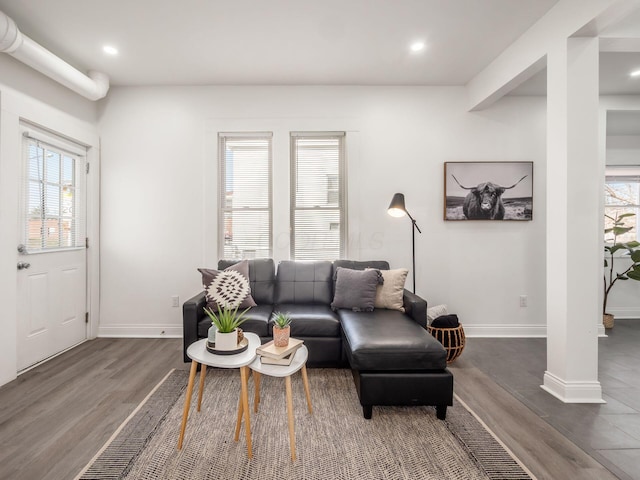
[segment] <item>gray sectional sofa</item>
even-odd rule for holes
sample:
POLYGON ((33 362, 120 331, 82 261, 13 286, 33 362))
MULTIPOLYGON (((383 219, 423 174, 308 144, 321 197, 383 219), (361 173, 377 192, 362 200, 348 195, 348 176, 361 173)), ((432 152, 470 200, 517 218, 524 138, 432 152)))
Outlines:
MULTIPOLYGON (((305 262, 295 261, 281 261, 276 269, 272 259, 249 260, 249 278, 251 293, 257 305, 247 312, 243 330, 256 333, 264 343, 272 338, 271 314, 275 311, 288 312, 292 318, 291 337, 303 339, 309 351, 308 367, 350 367, 365 418, 371 418, 373 405, 436 405, 438 419, 445 419, 447 406, 453 403, 453 376, 446 367, 446 351, 426 330, 426 301, 405 289, 403 297, 404 313, 398 310, 376 309, 372 311, 332 310, 331 305, 334 295, 334 278, 338 267, 360 270, 367 268, 389 270, 387 261, 358 262, 346 260, 305 262)), ((185 362, 190 361, 186 354, 187 346, 206 335, 211 322, 202 309, 207 304, 203 291, 183 304, 183 318, 185 362)), ((220 261, 218 266, 221 270, 237 263, 232 261, 220 261)))

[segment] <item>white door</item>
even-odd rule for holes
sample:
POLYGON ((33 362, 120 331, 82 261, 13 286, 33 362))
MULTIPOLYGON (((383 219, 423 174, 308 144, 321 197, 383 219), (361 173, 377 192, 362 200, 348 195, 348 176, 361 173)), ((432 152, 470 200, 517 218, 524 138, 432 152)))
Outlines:
POLYGON ((82 342, 87 338, 86 312, 87 308, 86 240, 85 218, 86 208, 85 169, 86 159, 81 147, 49 140, 45 141, 25 133, 23 153, 24 169, 17 262, 18 366, 19 371, 82 342))

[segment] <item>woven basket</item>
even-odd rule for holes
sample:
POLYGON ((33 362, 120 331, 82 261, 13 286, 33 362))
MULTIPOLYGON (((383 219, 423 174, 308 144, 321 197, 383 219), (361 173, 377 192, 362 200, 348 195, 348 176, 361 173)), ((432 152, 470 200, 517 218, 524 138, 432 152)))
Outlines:
POLYGON ((605 329, 610 329, 614 327, 614 316, 611 314, 603 314, 603 324, 605 329))
POLYGON ((461 355, 465 345, 465 335, 461 323, 458 327, 450 328, 441 328, 428 326, 427 329, 445 348, 447 352, 447 364, 449 364, 461 355))

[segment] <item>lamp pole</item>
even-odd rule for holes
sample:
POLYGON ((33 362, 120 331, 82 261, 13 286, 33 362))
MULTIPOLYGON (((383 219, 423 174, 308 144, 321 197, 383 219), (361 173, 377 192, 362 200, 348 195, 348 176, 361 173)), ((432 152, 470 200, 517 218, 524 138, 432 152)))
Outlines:
POLYGON ((400 193, 396 193, 393 197, 388 209, 389 216, 400 217, 406 214, 410 219, 412 223, 412 260, 413 282, 413 292, 415 295, 416 289, 416 279, 415 256, 415 230, 417 229, 419 233, 422 233, 415 220, 409 213, 406 208, 404 198, 404 194, 400 193))
POLYGON ((417 229, 419 233, 422 233, 415 220, 409 213, 409 212, 405 210, 412 223, 412 261, 413 283, 413 293, 416 294, 416 277, 415 256, 415 230, 417 229))

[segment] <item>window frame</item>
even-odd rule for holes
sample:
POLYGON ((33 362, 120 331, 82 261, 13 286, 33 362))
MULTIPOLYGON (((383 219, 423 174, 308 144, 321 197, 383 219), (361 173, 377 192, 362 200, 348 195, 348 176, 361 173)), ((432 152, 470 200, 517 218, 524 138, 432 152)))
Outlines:
MULTIPOLYGON (((306 258, 296 258, 296 212, 301 210, 308 211, 337 210, 339 214, 339 252, 338 259, 347 258, 347 246, 348 230, 347 211, 346 150, 346 132, 342 131, 292 131, 290 135, 290 216, 290 259, 295 260, 310 260, 306 258), (324 207, 320 206, 308 207, 298 207, 296 203, 297 199, 298 177, 297 140, 301 138, 337 138, 339 142, 339 148, 337 182, 332 178, 335 174, 327 174, 327 185, 326 196, 328 201, 329 194, 336 189, 327 187, 337 184, 338 190, 338 207, 324 207)), ((331 221, 330 225, 336 223, 331 221)))
POLYGON ((21 239, 24 254, 39 254, 82 249, 86 249, 87 241, 87 151, 86 147, 51 133, 45 133, 23 126, 22 131, 23 170, 20 221, 21 239), (35 182, 41 183, 40 226, 40 246, 36 247, 30 243, 30 223, 36 220, 35 216, 29 213, 30 197, 30 185, 35 182), (64 215, 64 161, 65 157, 73 160, 71 187, 72 194, 71 215, 64 215), (42 160, 43 168, 42 173, 36 178, 30 175, 30 151, 32 147, 42 150, 44 155, 42 160), (46 151, 58 155, 58 182, 50 180, 47 169, 46 151), (57 214, 46 213, 46 197, 50 187, 54 187, 58 198, 58 207, 57 214), (53 227, 48 225, 54 221, 58 231, 58 244, 49 246, 45 230, 50 231, 53 227), (70 220, 69 245, 63 245, 64 219, 70 220))
POLYGON ((217 207, 218 219, 218 259, 231 260, 240 260, 243 258, 225 258, 225 212, 244 211, 267 212, 268 226, 267 256, 250 257, 253 258, 271 258, 273 254, 273 132, 258 131, 256 132, 218 132, 218 203, 217 207), (268 183, 268 203, 267 207, 252 207, 228 208, 226 205, 226 197, 227 193, 226 188, 226 144, 229 139, 238 140, 242 139, 251 140, 268 140, 268 157, 267 161, 268 183))
MULTIPOLYGON (((635 223, 633 232, 634 236, 633 240, 640 241, 640 165, 607 165, 605 169, 605 179, 604 186, 605 190, 604 207, 604 214, 610 217, 614 217, 607 212, 616 209, 632 210, 635 215, 635 223), (606 190, 609 183, 614 183, 611 179, 615 177, 618 181, 616 183, 621 183, 636 184, 638 199, 638 204, 630 203, 626 205, 622 203, 618 205, 610 204, 606 204, 607 196, 606 190), (626 178, 630 179, 627 181, 620 181, 626 178)), ((606 245, 612 245, 613 243, 610 233, 604 236, 604 241, 606 245)), ((605 218, 605 229, 607 220, 605 218)))

